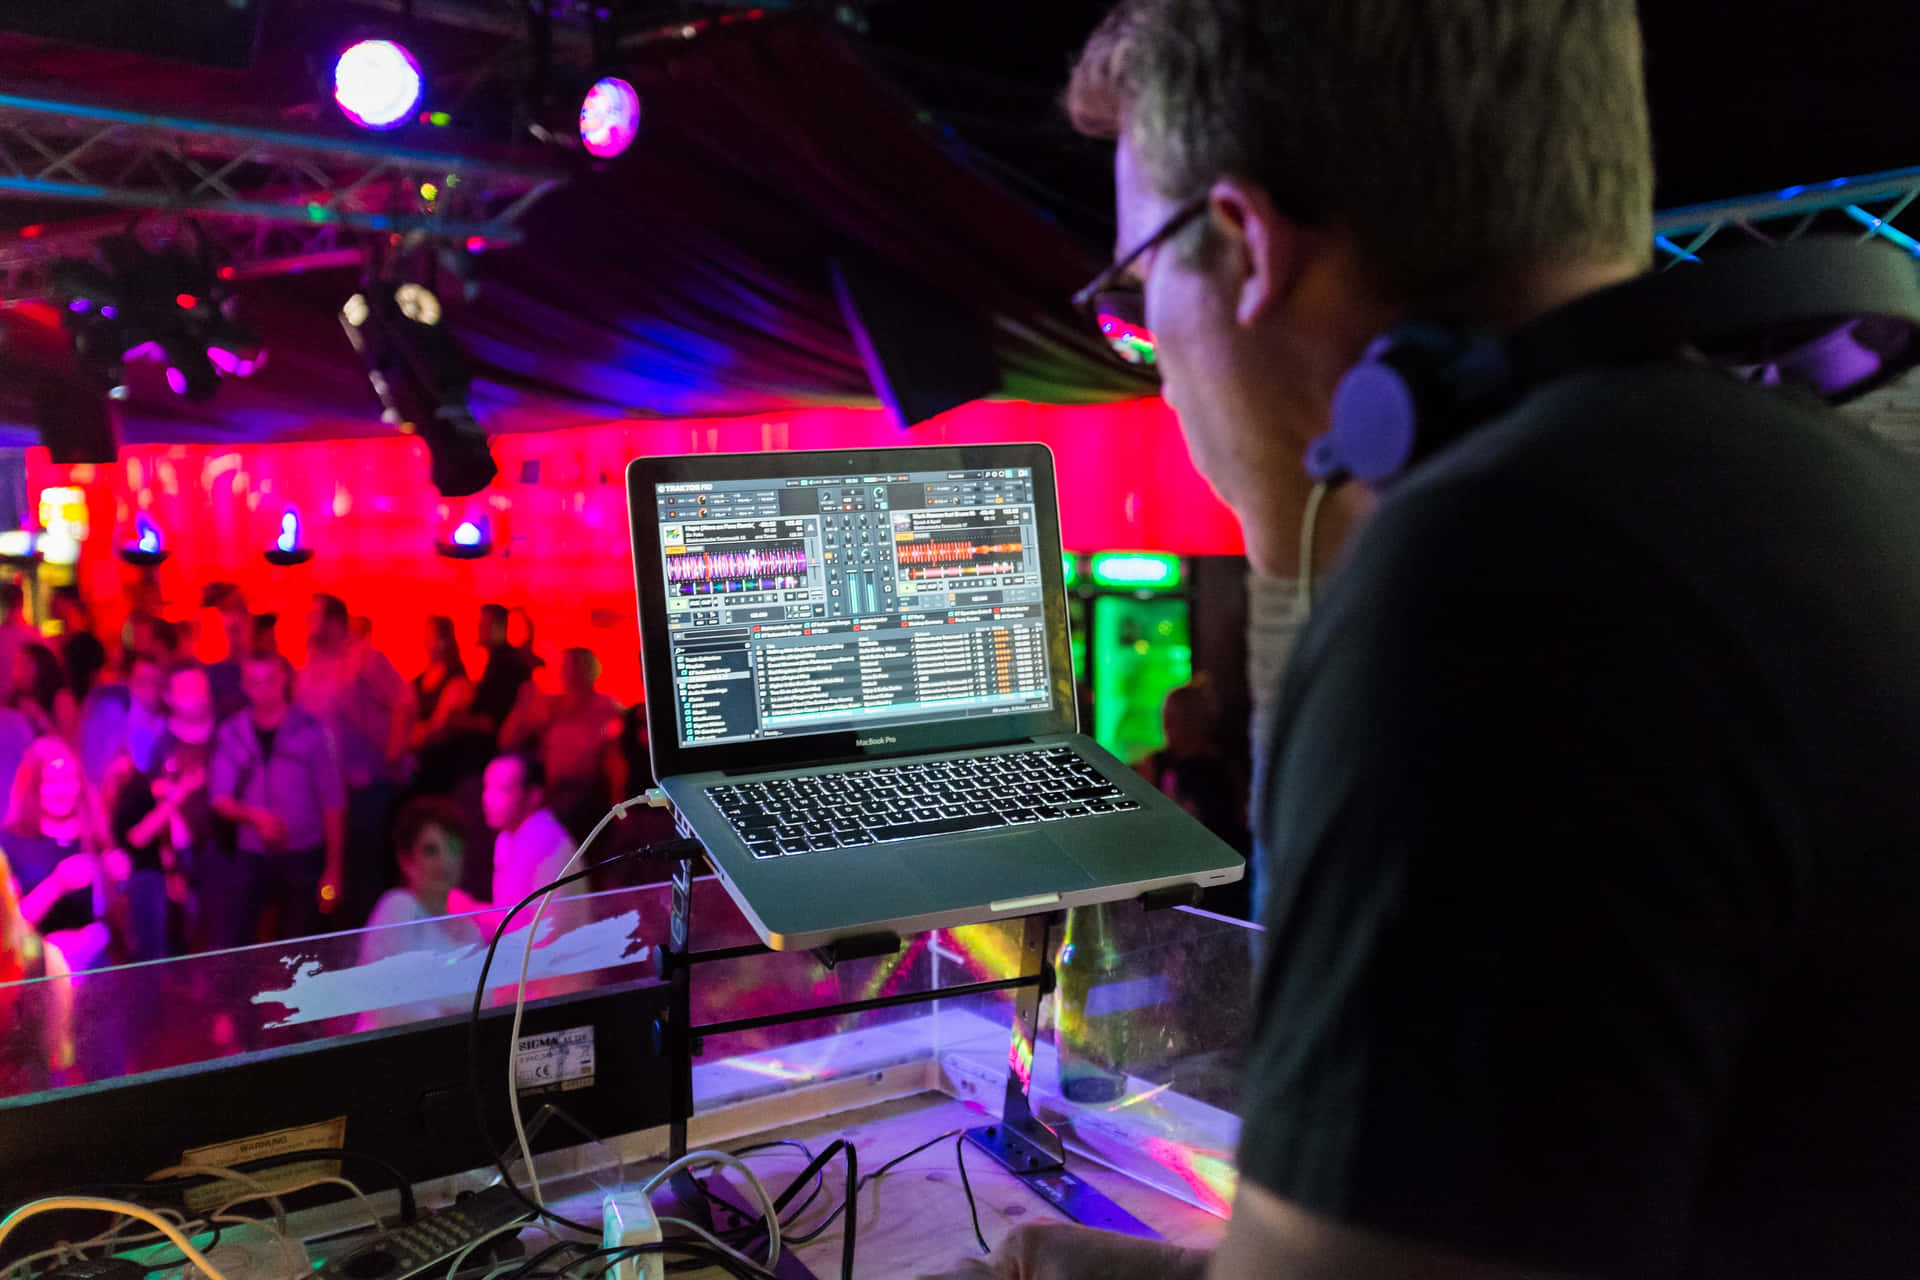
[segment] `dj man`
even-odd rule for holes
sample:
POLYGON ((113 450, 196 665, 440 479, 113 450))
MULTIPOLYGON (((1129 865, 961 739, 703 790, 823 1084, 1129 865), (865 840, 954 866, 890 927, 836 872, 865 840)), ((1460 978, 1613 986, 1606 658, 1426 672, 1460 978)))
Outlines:
MULTIPOLYGON (((1910 1053, 1920 1001, 1920 474, 1812 396, 1744 384, 1675 343, 1644 359, 1639 336, 1676 323, 1726 260, 1648 278, 1652 161, 1632 0, 1126 0, 1091 39, 1067 95, 1079 127, 1115 139, 1121 280, 1138 286, 1164 384, 1199 469, 1240 517, 1254 567, 1282 577, 1331 570, 1291 664, 1257 794, 1267 951, 1243 1093, 1239 1191, 1224 1243, 1209 1257, 1067 1227, 1024 1230, 955 1274, 1033 1277, 1891 1277, 1920 1269, 1920 1073, 1910 1053), (1421 422, 1457 436, 1387 481, 1373 445, 1309 448, 1337 419, 1365 433, 1399 412, 1377 380, 1355 415, 1336 414, 1336 391, 1376 338, 1412 320, 1429 324, 1412 342, 1421 422), (1518 348, 1584 313, 1587 344, 1507 393, 1435 327, 1497 332, 1518 348), (1375 476, 1337 489, 1319 512, 1316 563, 1297 559, 1311 466, 1375 476)), ((1763 306, 1802 245, 1762 250, 1732 308, 1763 306)), ((1895 257, 1866 265, 1908 291, 1895 257)))

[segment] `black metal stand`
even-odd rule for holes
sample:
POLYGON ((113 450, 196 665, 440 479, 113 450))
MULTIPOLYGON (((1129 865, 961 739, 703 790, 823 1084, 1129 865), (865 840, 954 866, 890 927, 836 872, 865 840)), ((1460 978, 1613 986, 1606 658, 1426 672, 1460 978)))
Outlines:
MULTIPOLYGON (((692 1062, 705 1036, 1002 990, 1017 990, 1002 1119, 967 1131, 966 1137, 1068 1217, 1082 1224, 1149 1238, 1159 1235, 1066 1169, 1064 1147, 1058 1134, 1032 1114, 1029 1093, 1040 1001, 1052 985, 1049 939, 1057 913, 1026 917, 1019 976, 698 1025, 691 1020, 691 970, 699 964, 770 953, 760 944, 696 952, 690 948, 690 921, 694 861, 682 858, 674 867, 672 908, 667 945, 660 952, 661 976, 671 984, 669 1006, 655 1019, 655 1043, 672 1066, 672 1115, 669 1131, 669 1156, 676 1159, 687 1153, 687 1122, 692 1112, 692 1062)), ((888 933, 846 939, 812 953, 830 971, 840 962, 896 953, 902 944, 898 936, 888 933)), ((690 1177, 672 1182, 683 1210, 693 1212, 696 1221, 709 1222, 708 1197, 690 1177)), ((1184 890, 1177 895, 1151 895, 1142 901, 1150 909, 1192 900, 1184 890)), ((709 1183, 715 1198, 730 1200, 717 1183, 709 1183)))

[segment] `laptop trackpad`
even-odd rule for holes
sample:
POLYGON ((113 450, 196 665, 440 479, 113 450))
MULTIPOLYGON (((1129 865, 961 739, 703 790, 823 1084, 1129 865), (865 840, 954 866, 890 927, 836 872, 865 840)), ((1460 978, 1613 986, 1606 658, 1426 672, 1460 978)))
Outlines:
POLYGON ((1084 888, 1094 880, 1045 830, 1028 828, 1019 838, 963 836, 942 840, 939 852, 896 850, 903 869, 943 902, 974 903, 1005 900, 1032 894, 1084 888))

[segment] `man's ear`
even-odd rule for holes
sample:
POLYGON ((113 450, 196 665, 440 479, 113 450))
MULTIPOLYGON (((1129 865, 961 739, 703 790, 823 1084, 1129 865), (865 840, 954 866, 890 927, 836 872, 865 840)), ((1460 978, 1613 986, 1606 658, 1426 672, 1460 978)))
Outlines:
POLYGON ((1302 228, 1279 212, 1263 186, 1239 178, 1221 178, 1210 187, 1208 215, 1220 240, 1218 270, 1229 275, 1236 290, 1235 315, 1239 325, 1250 326, 1261 319, 1290 293, 1300 273, 1303 245, 1302 228))

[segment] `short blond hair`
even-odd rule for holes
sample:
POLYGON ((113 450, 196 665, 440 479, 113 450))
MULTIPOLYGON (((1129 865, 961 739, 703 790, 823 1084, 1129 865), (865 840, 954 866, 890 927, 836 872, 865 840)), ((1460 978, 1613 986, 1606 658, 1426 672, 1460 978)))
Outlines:
POLYGON ((1652 162, 1638 23, 1632 0, 1122 0, 1090 39, 1073 72, 1065 102, 1077 128, 1097 136, 1127 134, 1157 191, 1184 200, 1228 173, 1262 183, 1284 214, 1307 225, 1335 225, 1355 236, 1389 293, 1409 301, 1447 295, 1534 264, 1587 261, 1645 263, 1651 258, 1652 162))

